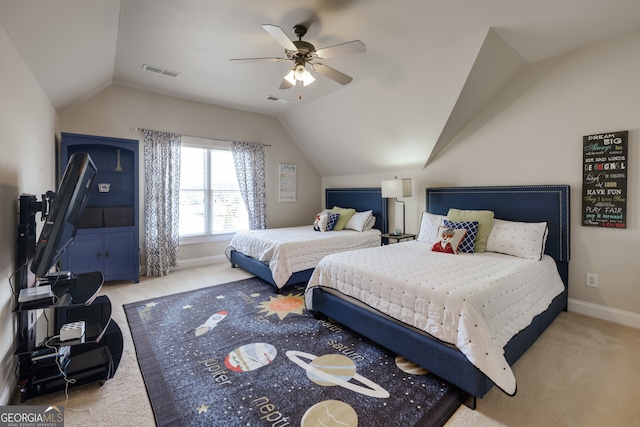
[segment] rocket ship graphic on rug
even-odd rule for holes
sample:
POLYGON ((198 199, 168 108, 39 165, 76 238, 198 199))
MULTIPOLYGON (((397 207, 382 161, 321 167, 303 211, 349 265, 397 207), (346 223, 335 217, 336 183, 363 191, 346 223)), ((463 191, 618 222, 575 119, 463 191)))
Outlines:
POLYGON ((208 318, 206 322, 198 327, 195 331, 195 337, 200 336, 206 333, 210 330, 216 327, 219 322, 226 318, 228 314, 227 311, 221 311, 214 314, 208 318))

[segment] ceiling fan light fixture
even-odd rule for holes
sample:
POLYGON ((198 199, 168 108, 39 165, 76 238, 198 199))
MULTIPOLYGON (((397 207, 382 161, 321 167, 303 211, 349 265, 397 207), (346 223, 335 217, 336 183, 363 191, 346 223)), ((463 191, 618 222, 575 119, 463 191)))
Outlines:
POLYGON ((314 82, 315 78, 311 74, 302 64, 298 64, 289 71, 285 77, 285 78, 291 85, 295 86, 297 82, 302 82, 304 86, 306 86, 314 82))

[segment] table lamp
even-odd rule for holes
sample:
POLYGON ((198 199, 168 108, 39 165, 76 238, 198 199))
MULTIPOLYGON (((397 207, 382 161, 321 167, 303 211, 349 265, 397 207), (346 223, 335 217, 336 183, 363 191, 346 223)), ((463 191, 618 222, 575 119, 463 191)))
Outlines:
POLYGON ((405 205, 404 201, 399 201, 398 198, 401 197, 412 197, 411 184, 411 178, 400 179, 396 179, 392 180, 383 180, 381 183, 381 198, 395 198, 397 203, 398 202, 402 203, 403 213, 403 224, 402 233, 406 233, 405 226, 405 205))

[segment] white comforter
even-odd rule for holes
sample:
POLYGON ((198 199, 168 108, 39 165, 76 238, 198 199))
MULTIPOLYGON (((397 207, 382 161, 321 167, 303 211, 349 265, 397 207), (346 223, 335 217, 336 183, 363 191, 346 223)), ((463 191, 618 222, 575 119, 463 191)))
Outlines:
POLYGON ((380 246, 380 231, 375 229, 361 232, 350 230, 346 230, 323 232, 315 231, 312 225, 305 226, 236 232, 228 247, 269 265, 274 282, 278 288, 282 288, 293 273, 315 267, 322 258, 329 254, 363 248, 368 248, 380 246))
POLYGON ((545 255, 540 262, 490 252, 453 255, 429 251, 432 245, 414 241, 326 256, 316 268, 309 282, 305 296, 307 308, 313 309, 312 289, 317 286, 333 288, 346 295, 356 298, 371 307, 400 321, 415 327, 447 343, 455 345, 472 363, 508 394, 514 394, 516 390, 515 377, 504 356, 503 348, 511 337, 529 325, 534 317, 544 311, 564 288, 553 259, 545 255))

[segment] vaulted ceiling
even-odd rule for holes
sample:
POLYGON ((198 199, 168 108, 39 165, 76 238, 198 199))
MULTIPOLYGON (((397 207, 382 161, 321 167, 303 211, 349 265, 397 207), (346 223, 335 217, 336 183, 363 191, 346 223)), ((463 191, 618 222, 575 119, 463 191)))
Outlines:
POLYGON ((293 138, 324 176, 354 174, 423 168, 490 99, 524 67, 640 28, 640 0, 397 0, 393 2, 380 0, 137 0, 0 0, 0 22, 59 112, 115 83, 202 102, 277 116, 293 138), (354 78, 345 86, 316 73, 316 82, 302 89, 278 89, 292 62, 230 63, 231 58, 284 56, 284 48, 260 26, 264 23, 280 26, 291 39, 296 40, 292 27, 303 22, 309 29, 303 39, 320 48, 360 39, 366 46, 366 52, 325 59, 321 62, 354 78), (178 78, 143 70, 144 64, 179 73, 178 78))

